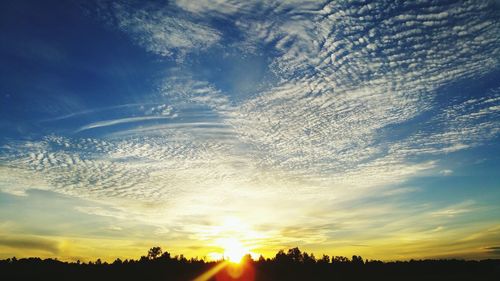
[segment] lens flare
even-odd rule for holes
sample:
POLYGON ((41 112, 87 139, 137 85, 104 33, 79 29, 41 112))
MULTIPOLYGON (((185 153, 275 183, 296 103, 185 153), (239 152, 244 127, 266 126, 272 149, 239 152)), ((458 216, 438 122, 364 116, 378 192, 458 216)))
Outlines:
POLYGON ((246 248, 244 246, 241 242, 234 238, 224 238, 218 240, 217 243, 219 245, 224 249, 223 257, 228 260, 234 263, 239 263, 245 255, 249 253, 249 250, 246 248))

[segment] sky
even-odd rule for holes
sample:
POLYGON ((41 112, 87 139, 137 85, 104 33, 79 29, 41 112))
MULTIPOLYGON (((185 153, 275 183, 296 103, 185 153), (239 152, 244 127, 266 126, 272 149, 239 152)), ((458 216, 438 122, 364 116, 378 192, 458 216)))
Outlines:
POLYGON ((218 258, 231 243, 255 255, 273 256, 278 250, 294 247, 319 255, 361 255, 365 258, 387 260, 419 258, 500 258, 500 1, 256 1, 190 0, 166 1, 17 1, 0 2, 0 258, 38 256, 72 261, 139 257, 156 244, 176 256, 218 258))

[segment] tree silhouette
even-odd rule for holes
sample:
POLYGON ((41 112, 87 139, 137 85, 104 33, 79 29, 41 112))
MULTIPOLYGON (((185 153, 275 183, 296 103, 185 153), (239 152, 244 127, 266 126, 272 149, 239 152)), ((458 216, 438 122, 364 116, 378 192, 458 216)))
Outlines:
POLYGON ((327 255, 323 254, 322 258, 319 260, 318 261, 318 262, 326 264, 330 263, 330 257, 327 255))
POLYGON ((287 256, 294 262, 301 262, 303 259, 302 253, 298 247, 294 247, 296 248, 289 249, 288 252, 287 256))
POLYGON ((150 248, 147 255, 147 258, 150 260, 158 258, 162 254, 162 250, 161 247, 157 246, 150 248))
MULTIPOLYGON (((252 260, 250 255, 246 255, 242 260, 242 268, 251 273, 252 279, 256 281, 281 280, 405 280, 413 281, 430 280, 452 280, 463 281, 467 280, 496 281, 500 275, 500 260, 465 261, 461 260, 413 260, 407 261, 385 262, 374 260, 364 260, 361 256, 353 255, 351 260, 343 256, 333 256, 323 255, 321 259, 316 259, 313 254, 303 252, 298 248, 292 248, 286 251, 281 249, 273 258, 260 257, 257 261, 252 260)), ((74 281, 105 280, 135 281, 140 280, 192 280, 204 273, 215 268, 224 268, 225 261, 212 261, 208 262, 203 259, 192 258, 188 260, 182 255, 171 257, 170 253, 156 246, 151 248, 146 256, 142 256, 139 260, 129 259, 123 260, 117 259, 111 263, 98 259, 94 262, 78 262, 70 263, 52 259, 29 258, 0 260, 0 272, 1 280, 15 281, 20 280, 70 280, 74 281)), ((227 280, 222 278, 214 280, 227 280)))
POLYGON ((352 258, 352 263, 357 265, 364 264, 362 257, 360 256, 353 255, 352 258))

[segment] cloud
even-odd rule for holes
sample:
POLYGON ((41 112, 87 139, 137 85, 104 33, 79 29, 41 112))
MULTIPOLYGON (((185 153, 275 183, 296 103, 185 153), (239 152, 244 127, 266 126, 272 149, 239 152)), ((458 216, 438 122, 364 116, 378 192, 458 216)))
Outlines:
POLYGON ((441 217, 453 217, 476 210, 478 208, 474 206, 476 202, 470 201, 465 201, 442 209, 431 212, 430 216, 441 217))
POLYGON ((30 237, 18 237, 0 236, 0 246, 5 246, 11 248, 27 250, 38 250, 54 254, 58 254, 60 250, 59 247, 59 243, 55 241, 47 239, 42 238, 30 237))
MULTIPOLYGON (((376 162, 384 157, 390 158, 392 163, 407 163, 408 155, 401 146, 418 147, 420 142, 430 139, 435 140, 427 152, 423 149, 414 150, 414 156, 434 151, 438 153, 451 152, 469 148, 481 139, 489 139, 498 133, 496 122, 481 120, 474 122, 462 120, 455 122, 452 118, 464 117, 467 112, 456 112, 432 123, 442 122, 442 131, 431 131, 422 136, 416 131, 414 138, 397 139, 392 143, 378 143, 378 135, 389 126, 396 126, 408 121, 438 105, 434 99, 435 91, 450 81, 463 79, 492 70, 498 64, 491 60, 492 55, 500 51, 496 35, 497 28, 487 18, 477 27, 466 20, 469 9, 486 13, 486 6, 469 3, 455 9, 453 13, 420 11, 413 21, 387 15, 379 9, 390 9, 402 14, 409 8, 404 5, 393 5, 369 4, 359 9, 348 9, 349 4, 331 3, 323 6, 311 16, 312 5, 307 2, 304 6, 296 5, 282 16, 268 17, 258 22, 241 20, 240 24, 257 40, 265 40, 283 53, 273 61, 275 71, 286 79, 281 84, 242 104, 238 109, 240 119, 231 120, 244 139, 255 144, 274 165, 284 165, 295 170, 308 169, 307 174, 317 176, 319 170, 338 171, 344 168, 351 170, 364 166, 367 159, 376 162), (443 26, 453 22, 456 28, 467 31, 468 36, 458 37, 443 26), (479 30, 488 40, 479 42, 469 41, 476 35, 473 30, 479 30), (465 50, 474 58, 465 61, 460 53, 465 50), (256 26, 265 26, 265 33, 260 33, 256 26), (453 45, 449 45, 446 38, 454 38, 453 45)), ((423 2, 430 11, 452 9, 446 6, 438 6, 423 2)), ((494 105, 493 110, 485 110, 487 116, 493 120, 498 113, 494 105)), ((282 9, 270 6, 266 13, 279 13, 282 9)))
POLYGON ((493 246, 491 247, 485 247, 484 249, 489 253, 495 255, 500 255, 500 246, 493 246))
POLYGON ((262 42, 276 50, 278 55, 271 60, 272 69, 279 78, 276 84, 255 96, 236 101, 232 96, 183 68, 172 68, 163 82, 159 95, 168 100, 168 105, 156 105, 141 113, 147 116, 124 116, 117 119, 97 121, 77 128, 77 132, 121 124, 138 123, 135 127, 119 128, 105 139, 50 136, 42 140, 11 144, 2 154, 6 170, 17 169, 30 173, 58 191, 97 198, 113 197, 149 200, 170 200, 194 187, 244 183, 251 187, 271 178, 281 178, 284 185, 329 188, 332 197, 338 196, 338 190, 353 188, 373 189, 400 183, 437 167, 436 156, 474 147, 498 135, 499 96, 497 87, 482 97, 441 104, 436 101, 437 90, 448 83, 487 73, 498 66, 495 54, 499 53, 498 30, 485 3, 465 2, 449 5, 423 1, 418 13, 410 4, 366 4, 355 10, 346 3, 288 2, 281 5, 214 1, 202 2, 197 7, 182 1, 176 5, 189 14, 175 13, 172 7, 161 7, 151 4, 132 9, 124 3, 116 3, 108 7, 118 26, 148 50, 161 55, 171 55, 172 49, 187 52, 193 49, 201 51, 218 42, 224 42, 223 32, 208 23, 213 16, 229 20, 237 14, 236 26, 244 35, 246 42, 262 42), (402 126, 425 112, 432 112, 442 106, 444 110, 423 121, 425 125, 404 135, 391 137, 391 128, 402 126), (189 118, 187 122, 148 125, 145 121, 174 118, 181 120, 189 118))
POLYGON ((171 119, 172 117, 167 114, 166 115, 168 116, 161 115, 163 116, 148 116, 134 117, 120 118, 122 119, 107 120, 96 122, 81 127, 75 132, 80 132, 92 129, 111 126, 121 124, 129 123, 146 121, 150 120, 154 120, 171 119))
POLYGON ((52 122, 83 116, 101 112, 108 112, 110 111, 126 109, 136 107, 141 107, 148 106, 157 105, 157 103, 153 103, 149 102, 150 103, 133 103, 110 106, 100 108, 96 108, 84 110, 67 114, 52 118, 46 119, 39 121, 42 123, 48 122, 52 122))
POLYGON ((444 176, 448 176, 453 174, 453 170, 447 169, 443 169, 445 170, 441 170, 439 173, 444 176))
POLYGON ((99 207, 86 207, 79 206, 75 207, 75 211, 76 210, 83 213, 93 215, 95 215, 107 217, 112 217, 118 219, 122 219, 122 220, 126 218, 126 215, 122 212, 115 210, 103 209, 105 208, 99 207))
POLYGON ((195 79, 192 74, 185 70, 180 68, 173 68, 168 73, 167 77, 163 80, 160 92, 162 96, 167 98, 171 103, 183 105, 187 103, 192 105, 205 106, 215 110, 214 114, 220 114, 231 109, 230 99, 221 91, 217 89, 214 85, 206 81, 195 79))
POLYGON ((132 37, 137 43, 149 51, 162 56, 170 57, 175 55, 181 57, 190 52, 199 51, 207 48, 218 42, 220 38, 220 32, 206 24, 194 21, 184 17, 172 7, 167 5, 164 6, 143 4, 138 7, 132 7, 127 3, 114 2, 107 6, 105 5, 100 8, 109 12, 102 15, 132 37))

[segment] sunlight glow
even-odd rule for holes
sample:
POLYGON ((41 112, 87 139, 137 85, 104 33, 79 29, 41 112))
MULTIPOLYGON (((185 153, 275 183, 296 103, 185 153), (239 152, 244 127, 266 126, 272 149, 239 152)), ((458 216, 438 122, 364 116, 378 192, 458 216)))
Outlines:
POLYGON ((221 246, 224 249, 223 258, 235 263, 239 263, 242 260, 243 256, 249 253, 249 250, 246 248, 244 246, 241 242, 234 238, 225 238, 221 239, 218 239, 217 244, 221 246))
POLYGON ((227 260, 235 263, 239 263, 243 257, 248 254, 254 259, 258 258, 258 254, 251 251, 251 250, 260 247, 254 242, 265 237, 261 234, 253 230, 250 224, 236 217, 225 217, 220 219, 220 224, 214 225, 205 230, 205 238, 211 241, 211 245, 216 251, 208 253, 209 258, 214 261, 227 260))

